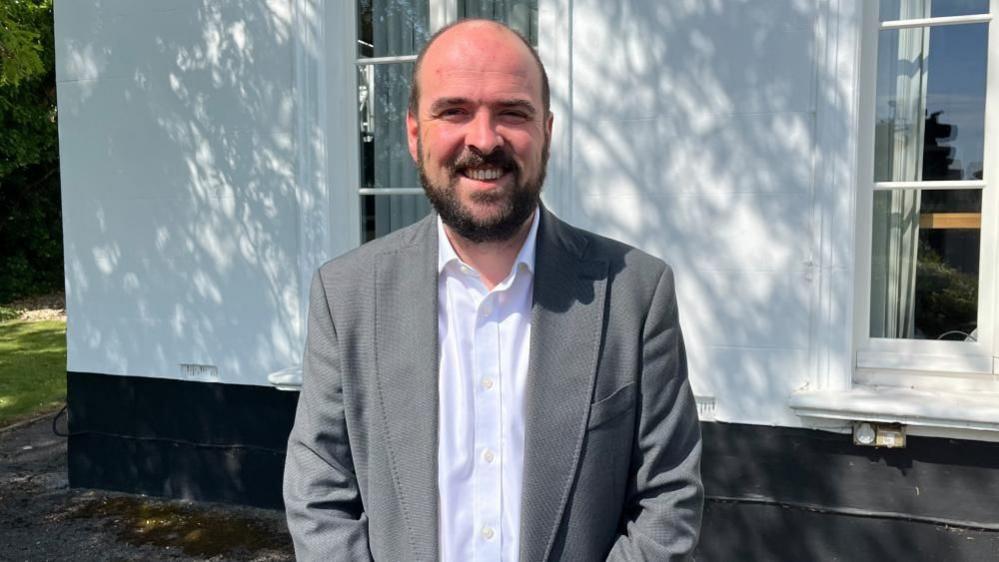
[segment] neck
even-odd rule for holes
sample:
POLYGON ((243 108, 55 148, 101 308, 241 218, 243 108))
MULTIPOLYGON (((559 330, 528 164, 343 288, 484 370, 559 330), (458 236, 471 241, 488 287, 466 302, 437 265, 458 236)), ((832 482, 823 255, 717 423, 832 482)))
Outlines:
MULTIPOLYGON (((444 229, 451 244, 459 258, 477 271, 487 289, 491 290, 506 278, 510 272, 522 247, 526 240, 530 231, 534 217, 533 212, 528 219, 524 222, 513 236, 506 240, 475 243, 460 236, 445 224, 444 229)), ((536 208, 535 213, 539 212, 536 208)))

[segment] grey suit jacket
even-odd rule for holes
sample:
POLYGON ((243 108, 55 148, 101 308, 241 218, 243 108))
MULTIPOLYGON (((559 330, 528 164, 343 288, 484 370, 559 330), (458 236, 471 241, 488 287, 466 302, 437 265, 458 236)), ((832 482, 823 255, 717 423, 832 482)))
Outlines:
MULTIPOLYGON (((543 209, 538 235, 527 396, 520 552, 521 561, 671 560, 688 558, 698 539, 703 496, 699 473, 701 443, 695 404, 687 379, 685 353, 678 320, 672 272, 663 262, 629 246, 571 227, 543 209)), ((437 422, 438 403, 437 238, 434 214, 418 223, 324 264, 313 280, 301 397, 287 452, 284 493, 288 522, 299 560, 433 561, 438 559, 437 422)))

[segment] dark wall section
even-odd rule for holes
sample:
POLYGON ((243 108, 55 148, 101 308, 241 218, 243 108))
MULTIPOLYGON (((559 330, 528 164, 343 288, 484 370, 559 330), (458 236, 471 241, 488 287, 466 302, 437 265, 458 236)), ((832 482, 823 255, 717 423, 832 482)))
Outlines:
MULTIPOLYGON (((850 436, 810 430, 705 422, 702 471, 708 496, 697 561, 905 560, 998 560, 999 552, 999 504, 994 500, 999 486, 999 445, 991 443, 911 437, 905 449, 886 450, 853 446, 850 436)), ((70 486, 108 489, 152 495, 280 508, 284 452, 299 394, 262 387, 79 373, 68 373, 68 397, 70 417, 69 470, 70 486)))
POLYGON ((909 437, 905 449, 880 449, 854 446, 851 436, 801 429, 710 423, 702 425, 704 437, 703 476, 708 497, 698 560, 853 560, 999 560, 999 508, 994 499, 999 486, 999 444, 947 439, 909 437))
POLYGON ((765 505, 719 503, 710 501, 706 504, 702 537, 695 556, 697 562, 763 561, 768 562, 836 561, 847 562, 987 562, 999 561, 999 534, 895 519, 881 519, 842 515, 765 505))
POLYGON ((281 481, 287 437, 293 422, 298 393, 257 386, 204 383, 140 377, 130 377, 70 372, 68 377, 69 431, 69 480, 72 487, 97 488, 160 496, 245 504, 281 508, 281 481))

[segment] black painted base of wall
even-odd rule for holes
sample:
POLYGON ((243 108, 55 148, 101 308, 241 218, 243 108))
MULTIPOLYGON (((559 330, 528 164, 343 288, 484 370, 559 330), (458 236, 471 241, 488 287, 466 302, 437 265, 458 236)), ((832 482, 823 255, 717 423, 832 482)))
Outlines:
POLYGON ((67 379, 67 397, 69 416, 68 468, 70 487, 107 489, 156 496, 252 505, 260 507, 282 508, 281 483, 287 438, 293 423, 298 394, 259 386, 219 384, 70 372, 67 379))
MULTIPOLYGON (((791 561, 810 560, 999 560, 999 531, 999 502, 999 443, 909 437, 906 449, 886 450, 854 446, 850 436, 810 430, 705 422, 702 472, 708 497, 697 560, 720 561, 743 560, 791 561)), ((70 486, 96 488, 159 496, 280 508, 284 452, 299 394, 260 387, 80 373, 68 373, 70 486)))
POLYGON ((701 539, 694 558, 699 562, 762 561, 773 562, 831 561, 852 562, 979 562, 999 560, 999 533, 950 527, 896 519, 882 519, 842 515, 768 505, 719 503, 707 501, 701 539))
POLYGON ((881 449, 853 445, 852 436, 812 430, 716 423, 702 423, 704 442, 702 474, 708 498, 697 559, 708 561, 755 560, 780 561, 825 560, 859 561, 926 560, 999 560, 999 503, 994 499, 999 488, 999 443, 908 436, 905 449, 881 449))

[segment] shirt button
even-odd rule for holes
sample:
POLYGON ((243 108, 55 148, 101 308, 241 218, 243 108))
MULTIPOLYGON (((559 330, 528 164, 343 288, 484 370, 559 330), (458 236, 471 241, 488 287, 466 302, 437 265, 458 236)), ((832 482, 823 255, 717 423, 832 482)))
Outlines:
POLYGON ((472 269, 467 266, 463 265, 459 268, 461 272, 467 275, 471 274, 471 270, 472 269))
POLYGON ((487 463, 491 464, 495 459, 495 455, 491 450, 487 449, 486 449, 483 454, 483 460, 487 463))
POLYGON ((484 527, 481 534, 484 539, 488 541, 492 540, 495 535, 494 530, 490 527, 484 527))
POLYGON ((484 389, 489 390, 493 388, 494 384, 494 382, 492 378, 487 377, 483 379, 481 384, 484 389))

